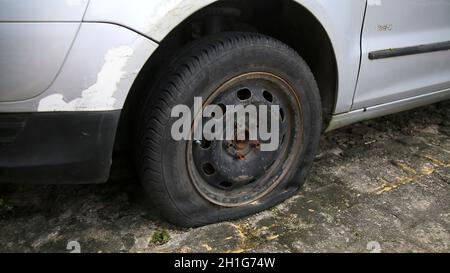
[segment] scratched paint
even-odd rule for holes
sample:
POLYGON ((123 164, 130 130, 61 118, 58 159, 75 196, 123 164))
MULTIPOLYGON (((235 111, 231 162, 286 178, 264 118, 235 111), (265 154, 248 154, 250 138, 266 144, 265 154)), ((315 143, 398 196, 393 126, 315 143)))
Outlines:
POLYGON ((98 111, 112 110, 116 101, 114 95, 121 80, 127 73, 124 69, 128 60, 133 54, 133 48, 129 46, 121 46, 109 50, 105 56, 105 62, 97 76, 97 82, 85 90, 81 92, 81 97, 67 102, 62 94, 52 94, 40 100, 38 108, 38 111, 42 112, 59 111, 88 111, 94 109, 98 111))

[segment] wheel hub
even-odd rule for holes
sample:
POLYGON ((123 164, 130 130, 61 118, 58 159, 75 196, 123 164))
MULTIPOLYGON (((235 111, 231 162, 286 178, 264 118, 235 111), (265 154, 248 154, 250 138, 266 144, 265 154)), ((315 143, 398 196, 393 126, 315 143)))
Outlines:
POLYGON ((258 132, 257 139, 249 139, 249 125, 246 120, 245 139, 238 139, 236 134, 237 130, 235 123, 235 135, 233 140, 227 140, 209 141, 205 140, 188 143, 188 159, 190 159, 189 170, 198 191, 211 202, 225 206, 236 206, 251 202, 261 197, 275 187, 283 174, 283 165, 288 163, 288 146, 300 146, 299 135, 295 128, 294 124, 298 124, 301 117, 300 108, 291 97, 294 92, 288 84, 280 78, 272 74, 255 72, 242 75, 231 80, 216 90, 206 101, 204 105, 219 105, 223 110, 225 105, 253 105, 257 106, 265 105, 269 108, 274 105, 279 105, 280 111, 279 129, 279 148, 274 151, 262 151, 260 146, 270 141, 262 141, 258 132))

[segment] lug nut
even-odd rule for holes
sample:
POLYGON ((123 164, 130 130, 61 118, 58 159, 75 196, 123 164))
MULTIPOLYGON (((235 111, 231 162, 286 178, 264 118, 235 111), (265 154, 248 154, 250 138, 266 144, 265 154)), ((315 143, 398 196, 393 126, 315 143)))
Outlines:
POLYGON ((244 155, 240 153, 239 152, 236 156, 237 159, 240 160, 245 160, 245 155, 244 155))

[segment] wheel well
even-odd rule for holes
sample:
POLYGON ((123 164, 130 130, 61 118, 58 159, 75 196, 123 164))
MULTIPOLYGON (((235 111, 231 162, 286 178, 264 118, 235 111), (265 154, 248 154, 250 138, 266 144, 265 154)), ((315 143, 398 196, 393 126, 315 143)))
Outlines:
POLYGON ((291 0, 221 0, 196 12, 175 28, 161 43, 139 74, 129 94, 123 110, 116 139, 116 148, 120 150, 128 148, 128 138, 135 115, 136 107, 143 92, 154 83, 160 69, 169 58, 185 45, 199 38, 224 31, 237 31, 258 32, 278 39, 291 47, 301 55, 310 67, 318 84, 322 102, 324 122, 324 128, 328 124, 335 106, 337 91, 337 65, 331 42, 326 32, 320 23, 309 11, 299 4, 291 0))

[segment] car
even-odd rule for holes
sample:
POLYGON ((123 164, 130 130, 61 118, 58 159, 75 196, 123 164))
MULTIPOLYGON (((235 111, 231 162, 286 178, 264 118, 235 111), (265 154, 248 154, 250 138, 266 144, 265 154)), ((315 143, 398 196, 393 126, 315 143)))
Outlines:
POLYGON ((246 216, 269 208, 296 194, 304 183, 315 158, 321 134, 353 123, 410 109, 450 98, 450 1, 434 0, 344 0, 128 0, 0 0, 0 181, 8 183, 67 184, 101 183, 108 182, 114 151, 129 153, 151 206, 169 222, 186 227, 194 227, 246 216))

